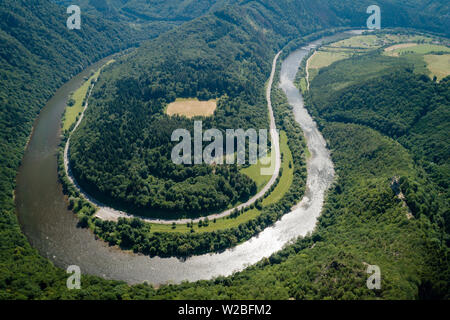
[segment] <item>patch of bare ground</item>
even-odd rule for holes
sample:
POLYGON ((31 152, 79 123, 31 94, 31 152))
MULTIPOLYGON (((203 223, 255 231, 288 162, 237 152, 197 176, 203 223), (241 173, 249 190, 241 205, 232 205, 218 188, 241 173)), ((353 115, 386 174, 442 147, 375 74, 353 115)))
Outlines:
POLYGON ((204 117, 212 116, 217 106, 216 100, 202 101, 195 99, 178 99, 174 102, 170 103, 167 107, 166 112, 169 116, 176 115, 186 116, 184 117, 191 118, 197 116, 206 116, 204 117))

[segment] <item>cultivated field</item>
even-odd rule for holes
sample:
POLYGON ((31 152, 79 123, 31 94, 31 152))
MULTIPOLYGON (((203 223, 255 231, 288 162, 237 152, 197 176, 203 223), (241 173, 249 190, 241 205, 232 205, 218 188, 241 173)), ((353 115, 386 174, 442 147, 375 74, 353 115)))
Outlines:
POLYGON ((116 60, 112 59, 105 64, 102 68, 98 69, 95 73, 93 73, 91 77, 83 83, 81 87, 76 90, 71 96, 75 103, 71 106, 67 106, 65 110, 64 118, 63 123, 63 130, 67 130, 70 129, 71 125, 77 121, 77 117, 81 114, 84 108, 83 101, 87 94, 91 86, 92 81, 96 81, 103 67, 110 64, 116 60))
POLYGON ((392 48, 396 46, 393 46, 385 49, 385 54, 392 56, 400 56, 408 54, 427 54, 435 52, 450 52, 450 48, 442 45, 430 44, 415 44, 409 43, 405 44, 397 45, 397 48, 392 48))
POLYGON ((190 118, 197 116, 206 116, 204 117, 212 116, 217 106, 216 100, 202 101, 197 100, 199 99, 178 99, 174 102, 169 104, 166 109, 166 114, 170 116, 175 115, 180 115, 185 117, 190 118))
POLYGON ((444 78, 449 75, 450 75, 450 54, 446 54, 444 55, 425 55, 424 58, 428 68, 434 77, 434 75, 436 76, 438 81, 444 78))
POLYGON ((343 40, 334 43, 330 45, 330 47, 347 48, 373 48, 382 45, 382 41, 374 35, 363 35, 361 36, 356 36, 343 40))
POLYGON ((334 51, 324 51, 320 50, 315 53, 311 58, 311 59, 309 63, 309 68, 314 69, 319 69, 328 66, 337 61, 348 58, 351 54, 351 53, 342 52, 334 51))
MULTIPOLYGON (((389 47, 385 49, 385 52, 391 52, 396 50, 401 49, 412 47, 417 45, 417 43, 403 43, 401 44, 397 44, 389 47)), ((397 50, 393 55, 398 55, 398 54, 397 50)))
POLYGON ((421 44, 405 43, 386 48, 384 54, 389 56, 405 58, 414 63, 417 70, 420 70, 426 73, 428 71, 431 78, 436 76, 437 80, 441 80, 442 79, 450 74, 450 48, 444 45, 430 44, 421 44), (426 69, 423 67, 425 61, 426 69))

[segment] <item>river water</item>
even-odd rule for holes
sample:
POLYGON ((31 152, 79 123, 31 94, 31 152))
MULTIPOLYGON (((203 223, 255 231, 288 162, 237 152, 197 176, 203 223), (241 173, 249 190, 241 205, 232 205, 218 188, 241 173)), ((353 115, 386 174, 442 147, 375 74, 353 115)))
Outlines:
POLYGON ((281 249, 290 241, 313 230, 323 205, 324 195, 334 178, 334 169, 324 139, 304 106, 303 99, 293 83, 298 67, 311 48, 323 41, 333 40, 334 36, 324 38, 292 53, 283 61, 280 76, 280 86, 286 94, 289 102, 293 106, 295 118, 303 129, 311 155, 307 168, 307 190, 302 201, 279 221, 248 241, 224 252, 191 257, 184 261, 174 258, 151 257, 126 252, 97 240, 90 230, 77 228, 77 218, 67 207, 57 175, 57 148, 60 141, 60 123, 69 93, 77 89, 92 69, 96 69, 110 58, 107 58, 93 65, 61 87, 43 109, 35 123, 33 133, 27 148, 17 177, 16 198, 17 212, 22 229, 33 246, 44 256, 48 258, 57 266, 65 269, 70 265, 78 265, 83 273, 95 275, 110 279, 122 280, 132 284, 147 281, 154 284, 171 283, 178 283, 184 280, 194 281, 202 279, 209 279, 221 275, 226 276, 255 263, 281 249))

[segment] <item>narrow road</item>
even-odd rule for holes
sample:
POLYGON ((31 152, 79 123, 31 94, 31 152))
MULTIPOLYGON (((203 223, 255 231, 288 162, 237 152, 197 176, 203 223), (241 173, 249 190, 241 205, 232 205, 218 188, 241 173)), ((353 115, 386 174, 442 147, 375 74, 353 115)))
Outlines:
MULTIPOLYGON (((271 101, 271 92, 278 59, 281 53, 281 51, 273 58, 272 68, 266 91, 266 98, 270 121, 270 132, 272 145, 270 167, 262 168, 262 174, 272 175, 268 183, 254 196, 246 202, 224 212, 207 216, 209 220, 221 218, 231 215, 234 211, 249 207, 265 195, 276 181, 280 172, 281 164, 281 157, 279 139, 279 135, 277 131, 271 101)), ((120 218, 133 218, 138 216, 129 214, 125 212, 114 209, 98 201, 85 192, 77 183, 71 172, 68 159, 69 155, 70 136, 66 143, 64 151, 64 165, 67 176, 73 185, 77 187, 83 197, 97 207, 96 217, 105 220, 116 221, 120 218)), ((202 217, 194 219, 180 219, 172 220, 154 219, 143 217, 138 217, 149 223, 166 224, 184 224, 192 222, 197 223, 202 220, 207 217, 202 217)), ((83 118, 84 114, 88 107, 88 100, 95 85, 92 85, 87 99, 85 107, 71 134, 77 129, 83 118)))

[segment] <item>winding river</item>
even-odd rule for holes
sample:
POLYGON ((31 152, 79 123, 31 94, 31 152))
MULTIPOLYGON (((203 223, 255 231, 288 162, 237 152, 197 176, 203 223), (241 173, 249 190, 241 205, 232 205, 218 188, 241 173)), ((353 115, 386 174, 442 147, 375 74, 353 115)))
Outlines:
POLYGON ((279 221, 248 241, 224 252, 191 257, 184 261, 174 258, 151 257, 126 252, 97 240, 90 230, 77 228, 77 218, 67 207, 57 175, 57 148, 60 141, 60 123, 69 93, 77 89, 92 69, 96 69, 110 58, 106 58, 93 65, 61 87, 43 109, 35 123, 33 132, 17 176, 16 199, 17 212, 22 229, 33 246, 44 256, 48 258, 57 266, 65 269, 70 265, 78 265, 83 273, 96 275, 109 279, 123 280, 131 284, 147 281, 154 284, 171 283, 178 283, 184 280, 194 281, 202 279, 208 279, 221 275, 226 276, 241 270, 283 248, 288 242, 313 230, 322 208, 325 193, 333 181, 334 169, 326 143, 304 106, 303 99, 293 82, 300 63, 310 50, 322 42, 334 40, 340 35, 336 35, 318 40, 292 53, 283 61, 280 76, 280 84, 293 108, 296 121, 300 124, 305 134, 311 156, 308 162, 307 170, 308 176, 305 196, 294 208, 279 221))

